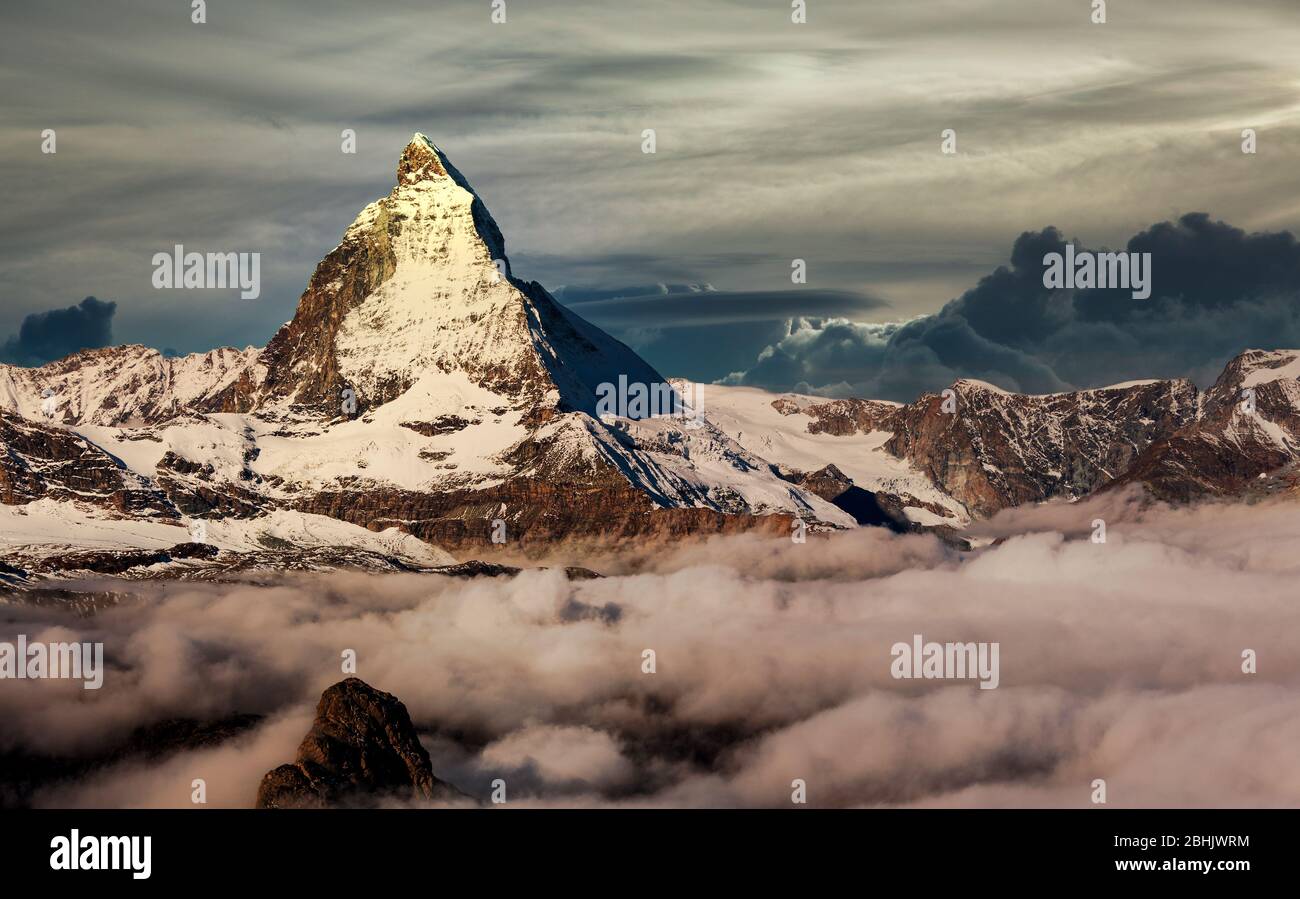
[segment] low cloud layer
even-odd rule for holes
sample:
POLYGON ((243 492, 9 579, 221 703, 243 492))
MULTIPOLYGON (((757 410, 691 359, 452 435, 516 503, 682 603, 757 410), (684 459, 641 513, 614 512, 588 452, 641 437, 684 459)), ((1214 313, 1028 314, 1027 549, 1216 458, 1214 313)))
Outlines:
POLYGON ((10 681, 0 691, 0 748, 48 755, 91 754, 150 721, 255 712, 268 716, 256 729, 215 749, 187 752, 147 767, 129 762, 40 792, 42 805, 189 805, 190 781, 205 777, 211 805, 251 805, 261 774, 292 757, 321 690, 340 679, 340 652, 356 649, 361 678, 403 699, 431 752, 436 773, 481 798, 503 777, 511 804, 788 807, 793 779, 805 780, 811 806, 1089 806, 1092 780, 1106 779, 1110 806, 1300 805, 1300 650, 1300 606, 1295 599, 1300 523, 1293 506, 1211 506, 1174 512, 1113 494, 1098 503, 1052 504, 1007 514, 980 525, 982 536, 1006 540, 972 554, 957 554, 931 538, 866 529, 802 544, 738 536, 644 553, 600 580, 570 582, 554 571, 472 582, 419 576, 288 576, 277 586, 178 584, 149 587, 147 597, 84 619, 49 608, 7 605, 0 639, 103 639, 110 667, 100 692, 60 682, 10 681), (981 691, 974 682, 894 680, 889 648, 918 632, 928 640, 1000 642, 1000 686, 981 691), (1088 540, 1095 516, 1108 520, 1107 543, 1088 540), (1258 654, 1258 674, 1240 670, 1245 648, 1258 654), (656 673, 642 673, 644 650, 656 651, 656 673))
POLYGON ((851 394, 907 401, 926 391, 936 391, 960 377, 978 378, 1018 392, 1041 393, 1091 387, 1145 377, 1188 377, 1203 385, 1213 382, 1228 359, 1245 349, 1300 347, 1300 246, 1290 232, 1248 233, 1199 212, 1153 226, 1127 240, 1127 253, 1150 253, 1152 289, 1149 299, 1134 299, 1129 289, 1050 290, 1044 286, 1044 257, 1073 243, 1077 250, 1106 251, 1068 238, 1055 228, 1020 234, 1008 261, 936 314, 898 325, 863 325, 844 318, 795 321, 784 338, 768 346, 753 365, 728 377, 727 382, 838 395, 851 394))
POLYGON ((112 321, 117 308, 116 303, 100 301, 95 296, 88 296, 79 304, 65 308, 29 314, 24 319, 17 334, 10 337, 0 347, 0 362, 25 366, 38 366, 83 349, 106 347, 112 342, 112 321))

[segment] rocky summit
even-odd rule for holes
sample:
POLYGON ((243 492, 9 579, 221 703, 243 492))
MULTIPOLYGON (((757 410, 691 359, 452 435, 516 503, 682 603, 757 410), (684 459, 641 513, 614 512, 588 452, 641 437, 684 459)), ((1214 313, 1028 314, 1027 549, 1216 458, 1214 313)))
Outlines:
POLYGON ((395 697, 352 676, 326 689, 319 700, 313 725, 300 745, 294 763, 279 766, 266 774, 258 788, 256 803, 257 808, 320 808, 371 803, 382 800, 426 800, 457 797, 460 793, 434 776, 427 751, 421 746, 405 706, 395 697))

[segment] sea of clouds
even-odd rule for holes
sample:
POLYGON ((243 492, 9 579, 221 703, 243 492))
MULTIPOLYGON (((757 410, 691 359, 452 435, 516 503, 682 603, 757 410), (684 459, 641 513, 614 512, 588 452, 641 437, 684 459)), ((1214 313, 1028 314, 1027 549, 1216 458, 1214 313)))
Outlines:
POLYGON ((102 752, 142 725, 177 717, 213 719, 239 711, 266 715, 257 727, 215 748, 188 751, 146 764, 129 760, 38 791, 35 804, 54 806, 189 806, 193 778, 206 780, 209 805, 250 807, 263 773, 293 758, 322 689, 341 679, 341 652, 356 650, 359 677, 405 702, 441 777, 485 801, 495 778, 506 780, 509 805, 790 806, 792 780, 803 779, 809 806, 1090 806, 1093 780, 1104 778, 1110 806, 1300 806, 1300 621, 1300 519, 1294 504, 1210 505, 1178 510, 1138 503, 1132 494, 1110 494, 1094 501, 1012 510, 974 528, 997 543, 959 554, 932 537, 865 529, 806 542, 734 536, 585 558, 606 578, 571 582, 555 569, 493 579, 342 573, 286 576, 276 585, 160 584, 142 588, 143 598, 84 618, 48 606, 4 605, 0 639, 103 640, 108 668, 103 689, 88 692, 75 682, 8 681, 0 685, 0 750, 62 756, 102 752), (894 680, 889 647, 918 633, 937 641, 998 641, 1001 685, 980 691, 976 681, 894 680), (1244 649, 1257 652, 1258 674, 1242 673, 1244 649), (1091 541, 1095 517, 1107 521, 1106 543, 1091 541), (656 673, 642 673, 645 649, 656 652, 656 673))

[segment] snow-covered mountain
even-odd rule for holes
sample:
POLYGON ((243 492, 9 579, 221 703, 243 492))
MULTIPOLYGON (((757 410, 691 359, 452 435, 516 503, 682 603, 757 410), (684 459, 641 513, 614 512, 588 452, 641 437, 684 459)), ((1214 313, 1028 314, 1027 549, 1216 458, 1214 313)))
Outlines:
POLYGON ((417 134, 402 153, 392 193, 366 207, 315 270, 294 316, 262 350, 220 350, 173 359, 136 345, 82 352, 34 370, 0 366, 0 422, 9 454, 0 474, 5 502, 21 504, 43 499, 75 503, 89 514, 165 522, 180 529, 192 519, 256 519, 286 511, 338 519, 371 531, 392 530, 469 555, 493 548, 494 521, 504 521, 506 544, 519 548, 566 539, 612 540, 751 529, 789 533, 796 517, 817 528, 854 526, 852 515, 794 483, 703 418, 689 424, 680 417, 601 418, 596 412, 601 384, 665 382, 663 377, 625 346, 559 305, 540 285, 513 277, 499 230, 481 200, 438 147, 417 134))
POLYGON ((961 527, 970 521, 969 510, 958 500, 943 491, 918 466, 891 453, 886 446, 895 435, 895 424, 903 407, 896 403, 852 398, 831 400, 795 394, 776 395, 756 388, 710 385, 707 389, 706 417, 728 436, 776 466, 783 476, 840 505, 864 523, 894 524, 904 529, 919 527, 961 527))
POLYGON ((135 344, 79 352, 36 369, 0 364, 0 408, 28 419, 79 425, 119 427, 156 425, 187 413, 211 411, 233 411, 264 377, 265 369, 260 363, 261 350, 251 347, 241 351, 223 348, 176 358, 164 357, 159 351, 135 344))
POLYGON ((1187 380, 1136 381, 1096 389, 1047 395, 1013 394, 983 382, 959 379, 942 393, 925 395, 907 406, 860 399, 831 400, 789 394, 775 397, 751 388, 711 387, 709 417, 749 449, 798 473, 812 473, 829 463, 888 510, 900 510, 908 521, 928 527, 957 526, 1012 506, 1055 498, 1072 499, 1138 482, 1157 498, 1174 501, 1262 492, 1300 494, 1300 350, 1247 351, 1232 360, 1214 386, 1202 393, 1187 380))
POLYGON ((160 565, 195 557, 190 533, 195 524, 218 553, 313 551, 347 545, 401 565, 425 566, 489 553, 501 546, 526 552, 564 541, 612 542, 750 530, 789 535, 797 518, 815 530, 881 523, 896 530, 933 529, 950 538, 971 520, 1020 503, 1071 497, 1139 480, 1166 499, 1241 492, 1300 459, 1300 351, 1244 352, 1203 396, 1187 381, 1147 381, 1050 396, 1018 396, 970 379, 906 405, 862 399, 828 399, 708 385, 702 406, 682 381, 670 411, 700 414, 601 416, 601 384, 664 382, 636 353, 558 304, 545 289, 512 273, 501 234, 482 201, 441 151, 418 133, 402 152, 393 191, 367 206, 316 268, 293 316, 263 349, 220 349, 173 359, 137 345, 85 351, 35 369, 0 366, 0 543, 9 558, 37 559, 45 549, 106 548, 111 534, 160 565))

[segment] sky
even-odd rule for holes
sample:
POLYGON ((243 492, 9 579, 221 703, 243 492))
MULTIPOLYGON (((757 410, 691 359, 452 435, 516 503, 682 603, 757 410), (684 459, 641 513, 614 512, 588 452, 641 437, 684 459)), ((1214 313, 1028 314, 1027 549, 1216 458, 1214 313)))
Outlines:
POLYGON ((493 24, 490 0, 356 3, 213 0, 201 25, 182 0, 43 4, 5 9, 0 37, 0 360, 33 365, 78 346, 133 342, 181 352, 264 343, 291 314, 312 270, 365 204, 391 190, 398 153, 416 130, 430 135, 472 183, 502 228, 515 275, 540 281, 563 302, 633 346, 665 374, 835 395, 855 392, 902 400, 964 375, 1035 393, 1152 375, 1211 380, 1228 357, 1249 346, 1300 344, 1300 256, 1290 235, 1300 227, 1300 7, 1290 0, 1110 2, 1105 24, 1093 24, 1090 0, 881 0, 872 3, 808 0, 806 24, 792 24, 790 3, 699 0, 650 4, 506 0, 506 22, 493 24), (1156 295, 1140 309, 1099 295, 1043 294, 1031 251, 1072 240, 1091 248, 1156 245, 1156 295), (261 296, 242 300, 237 290, 169 291, 152 288, 153 255, 181 243, 189 250, 261 252, 261 296), (1200 262, 1202 272, 1235 272, 1207 294, 1183 265, 1200 262), (1242 128, 1257 129, 1258 152, 1242 153, 1242 128), (792 259, 806 261, 807 283, 791 283, 792 259), (340 152, 342 130, 356 131, 357 153, 340 152), (940 152, 943 130, 956 131, 956 154, 940 152), (57 153, 42 153, 43 130, 55 130, 57 153), (656 130, 656 153, 641 152, 645 128, 656 130))

